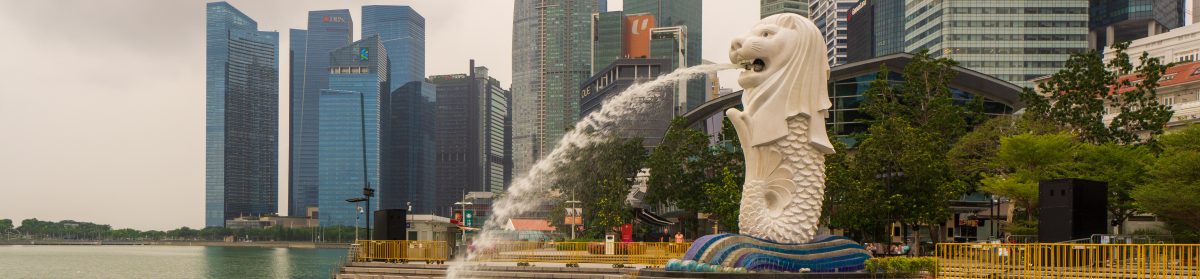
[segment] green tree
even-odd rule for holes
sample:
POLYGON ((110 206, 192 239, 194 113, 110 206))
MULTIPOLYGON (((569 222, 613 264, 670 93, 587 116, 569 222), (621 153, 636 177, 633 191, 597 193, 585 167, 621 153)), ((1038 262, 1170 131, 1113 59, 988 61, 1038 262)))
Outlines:
POLYGON ((1043 180, 1063 177, 1073 162, 1074 150, 1077 145, 1073 137, 1067 134, 1037 135, 1025 134, 1002 138, 997 157, 1001 166, 1008 171, 998 174, 984 174, 981 190, 1008 198, 1025 210, 1027 221, 1033 221, 1038 203, 1038 182, 1043 180))
POLYGON ((1133 197, 1140 209, 1155 214, 1165 221, 1175 235, 1190 238, 1192 242, 1200 232, 1200 125, 1191 125, 1178 131, 1166 134, 1160 137, 1163 153, 1149 169, 1151 178, 1149 183, 1134 190, 1133 197))
POLYGON ((1146 184, 1150 178, 1149 174, 1150 166, 1154 161, 1154 157, 1147 146, 1125 146, 1112 143, 1099 144, 1082 144, 1076 156, 1076 163, 1072 171, 1075 177, 1107 182, 1108 196, 1108 213, 1115 219, 1122 223, 1137 211, 1137 205, 1131 194, 1136 187, 1146 184))
POLYGON ((687 213, 681 220, 691 229, 691 234, 696 235, 699 230, 699 223, 696 219, 697 213, 706 208, 709 198, 699 194, 704 192, 704 184, 708 178, 705 172, 712 159, 708 157, 709 140, 705 134, 697 130, 688 128, 686 119, 677 116, 672 122, 661 142, 651 153, 646 162, 646 167, 650 169, 650 176, 647 183, 647 190, 646 201, 650 203, 667 204, 672 204, 687 213))
POLYGON ((719 181, 709 181, 704 184, 704 196, 709 197, 709 201, 706 205, 706 211, 713 214, 717 219, 719 225, 724 227, 726 231, 738 232, 738 217, 740 206, 742 187, 742 179, 739 179, 735 172, 727 168, 723 168, 718 173, 719 181))
POLYGON ((1064 69, 1054 74, 1046 81, 1038 85, 1039 91, 1047 96, 1040 95, 1027 88, 1020 96, 1027 106, 1026 111, 1036 118, 1054 123, 1077 135, 1082 141, 1097 144, 1113 142, 1122 144, 1143 143, 1153 140, 1153 136, 1163 133, 1163 127, 1171 119, 1172 111, 1168 106, 1159 103, 1156 91, 1160 78, 1167 68, 1156 58, 1151 58, 1145 52, 1141 56, 1142 63, 1135 68, 1125 52, 1128 42, 1113 45, 1117 52, 1106 66, 1099 52, 1095 50, 1073 54, 1066 62, 1064 69), (1117 115, 1107 124, 1103 121, 1107 106, 1117 111, 1117 115), (1132 80, 1120 77, 1135 73, 1136 78, 1132 80), (1127 88, 1133 89, 1115 93, 1113 88, 1127 88), (1143 132, 1148 132, 1149 137, 1138 136, 1143 132))
POLYGON ((0 219, 0 231, 5 231, 11 229, 13 229, 13 223, 11 219, 0 219))
POLYGON ((552 188, 558 191, 560 208, 549 215, 550 222, 567 231, 569 227, 563 225, 564 209, 568 206, 565 201, 571 199, 583 201, 580 205, 583 210, 584 223, 590 228, 604 231, 623 224, 632 223, 632 209, 624 201, 630 189, 630 184, 645 160, 646 155, 640 138, 626 139, 611 136, 594 144, 574 149, 569 153, 572 157, 566 165, 560 167, 552 188))
POLYGON ((975 127, 957 141, 947 154, 950 166, 955 176, 968 186, 968 192, 973 192, 977 190, 984 175, 998 175, 1007 171, 1000 163, 997 157, 999 152, 1000 140, 1004 137, 1025 134, 1040 135, 1055 134, 1061 132, 1059 128, 1046 122, 1023 116, 1004 115, 994 117, 975 127))
POLYGON ((886 204, 881 204, 877 202, 883 199, 883 190, 877 187, 865 187, 858 177, 851 164, 853 158, 858 152, 850 149, 841 141, 833 141, 836 152, 826 156, 826 187, 822 212, 823 221, 827 223, 830 227, 846 229, 849 236, 866 241, 886 241, 886 228, 891 222, 878 216, 887 216, 890 211, 886 204))
MULTIPOLYGON (((853 178, 848 180, 859 191, 866 191, 869 195, 846 200, 850 202, 871 201, 884 212, 872 217, 883 218, 885 222, 898 222, 906 227, 912 224, 941 224, 949 213, 947 201, 965 194, 966 186, 954 179, 946 155, 953 143, 961 137, 975 121, 981 121, 982 99, 969 100, 967 107, 956 105, 948 85, 957 73, 953 68, 957 63, 947 58, 931 58, 927 51, 920 51, 906 65, 902 74, 904 82, 895 85, 889 80, 886 66, 881 66, 881 71, 864 94, 865 100, 861 109, 871 117, 867 133, 853 151, 864 156, 852 156, 846 169, 853 178)), ((855 212, 848 209, 857 205, 842 204, 840 198, 832 200, 830 206, 844 211, 834 211, 834 215, 855 212)), ((930 237, 936 241, 939 227, 930 231, 930 237)), ((859 225, 869 225, 862 222, 850 222, 859 225)), ((877 213, 870 209, 867 213, 877 213)))

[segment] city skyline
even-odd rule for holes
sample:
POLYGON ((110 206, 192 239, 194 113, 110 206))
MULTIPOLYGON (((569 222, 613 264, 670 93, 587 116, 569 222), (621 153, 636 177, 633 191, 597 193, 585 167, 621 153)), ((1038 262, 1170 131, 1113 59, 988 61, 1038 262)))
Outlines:
MULTIPOLYGON (((9 136, 0 145, 0 191, 0 218, 87 221, 140 229, 168 229, 182 226, 203 227, 204 217, 204 32, 204 1, 187 3, 141 0, 124 0, 101 3, 76 1, 69 5, 37 1, 8 1, 0 3, 0 34, 12 40, 0 50, 0 59, 17 66, 0 69, 0 115, 0 124, 9 136), (45 55, 53 55, 55 63, 45 63, 45 55)), ((282 52, 289 49, 290 29, 303 28, 309 10, 347 9, 359 20, 362 5, 410 5, 427 17, 427 75, 461 73, 461 61, 475 59, 479 65, 488 65, 497 79, 508 89, 511 82, 511 1, 438 2, 426 1, 363 1, 341 2, 305 1, 228 1, 259 23, 259 30, 279 32, 280 94, 289 93, 288 62, 282 52), (489 49, 459 40, 485 43, 489 49)), ((707 1, 703 10, 705 22, 737 22, 705 26, 705 60, 725 62, 729 39, 740 35, 757 20, 760 5, 755 1, 739 2, 707 1)), ((280 99, 279 162, 286 162, 287 103, 280 99)), ((279 197, 287 196, 287 165, 279 165, 279 197)), ((724 87, 737 88, 733 70, 721 74, 724 87)), ((609 10, 621 10, 621 1, 609 1, 609 10)), ((280 199, 278 212, 287 212, 287 201, 280 199)))
MULTIPOLYGON (((76 3, 65 9, 53 3, 27 2, 4 2, 1 32, 18 43, 6 45, 3 58, 14 63, 34 65, 40 60, 30 53, 54 53, 70 62, 70 68, 42 66, 0 70, 12 80, 0 84, 0 123, 16 136, 5 140, 1 175, 7 178, 3 187, 9 194, 0 197, 0 218, 86 221, 140 229, 168 229, 182 226, 204 227, 204 112, 204 1, 186 5, 137 0, 112 3, 76 3), (144 21, 146 13, 165 20, 144 21), (38 94, 9 94, 13 92, 42 92, 38 94), (62 75, 75 76, 63 82, 62 75), (55 193, 55 199, 43 198, 55 193)), ((291 50, 289 29, 304 29, 308 11, 348 9, 358 24, 362 5, 410 5, 427 18, 427 75, 462 73, 462 60, 475 59, 479 65, 486 65, 506 89, 511 84, 511 1, 477 1, 454 3, 419 1, 292 2, 272 1, 228 1, 259 24, 259 30, 279 32, 279 90, 282 97, 289 93, 287 50, 291 50), (463 40, 482 42, 495 48, 479 48, 463 40)), ((758 4, 749 3, 706 3, 704 20, 745 23, 705 28, 706 59, 724 62, 729 39, 740 34, 757 19, 758 4)), ((287 149, 287 100, 280 98, 279 213, 287 213, 287 149)), ((608 1, 609 10, 620 9, 621 1, 608 1)))

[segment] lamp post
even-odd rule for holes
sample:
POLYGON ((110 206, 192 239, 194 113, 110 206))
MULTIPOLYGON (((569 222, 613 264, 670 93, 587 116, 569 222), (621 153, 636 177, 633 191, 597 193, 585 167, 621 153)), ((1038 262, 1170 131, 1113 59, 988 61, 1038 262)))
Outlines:
POLYGON ((360 131, 362 139, 361 148, 362 146, 362 159, 364 186, 362 190, 363 196, 366 202, 366 224, 369 240, 373 240, 373 236, 371 232, 370 200, 374 195, 375 190, 371 188, 368 171, 366 140, 367 140, 365 130, 366 125, 365 114, 365 95, 360 95, 360 131))
POLYGON ((405 236, 405 240, 410 240, 412 239, 408 239, 408 230, 411 225, 412 220, 411 215, 412 217, 412 202, 406 202, 406 208, 407 206, 406 214, 407 219, 405 231, 406 231, 405 236))
MULTIPOLYGON (((356 205, 357 214, 356 213, 355 235, 355 241, 357 242, 359 239, 359 219, 361 215, 364 211, 363 207, 357 206, 358 202, 368 201, 369 203, 369 198, 352 198, 345 201, 356 205)), ((369 234, 369 229, 368 232, 369 234)))
MULTIPOLYGON (((463 226, 466 227, 465 220, 466 222, 466 214, 465 209, 466 205, 470 205, 474 204, 471 202, 467 202, 465 196, 464 197, 462 202, 456 202, 455 205, 461 205, 462 210, 463 226)), ((466 229, 462 233, 462 241, 464 245, 465 243, 466 229)))
MULTIPOLYGON (((580 225, 575 222, 577 217, 581 218, 581 216, 573 216, 569 216, 571 225, 571 239, 575 241, 576 235, 576 225, 580 225)), ((565 202, 565 203, 570 204, 577 204, 581 203, 580 201, 572 199, 565 202)), ((574 213, 574 207, 570 207, 569 212, 574 213)), ((581 211, 580 214, 581 215, 581 211)))

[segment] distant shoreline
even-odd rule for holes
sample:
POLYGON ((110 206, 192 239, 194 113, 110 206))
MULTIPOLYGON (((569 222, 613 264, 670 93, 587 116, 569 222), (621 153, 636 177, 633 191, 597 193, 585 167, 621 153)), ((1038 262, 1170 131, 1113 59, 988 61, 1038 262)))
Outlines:
POLYGON ((348 248, 350 243, 321 243, 289 241, 234 242, 212 241, 85 241, 63 240, 0 240, 0 246, 33 245, 83 246, 204 246, 227 247, 250 247, 273 248, 348 248))

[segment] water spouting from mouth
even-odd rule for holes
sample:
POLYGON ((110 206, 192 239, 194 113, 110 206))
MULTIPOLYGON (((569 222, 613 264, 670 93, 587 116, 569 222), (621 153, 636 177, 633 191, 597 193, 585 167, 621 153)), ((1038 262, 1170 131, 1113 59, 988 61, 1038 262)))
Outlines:
MULTIPOLYGON (((571 151, 597 143, 613 132, 611 127, 627 115, 643 112, 652 107, 655 103, 663 101, 655 91, 709 72, 740 68, 734 64, 705 64, 676 70, 651 81, 636 84, 621 92, 604 102, 601 109, 584 117, 575 124, 573 130, 567 132, 547 155, 532 166, 528 172, 509 185, 505 193, 493 203, 491 214, 472 245, 478 250, 494 246, 500 239, 496 232, 503 230, 503 226, 509 219, 534 209, 547 195, 549 183, 555 180, 558 168, 572 161, 571 151)), ((447 278, 459 278, 459 272, 467 268, 466 262, 473 260, 476 254, 468 252, 466 257, 458 257, 451 264, 447 272, 447 278)))

